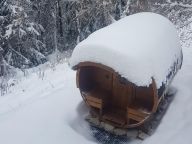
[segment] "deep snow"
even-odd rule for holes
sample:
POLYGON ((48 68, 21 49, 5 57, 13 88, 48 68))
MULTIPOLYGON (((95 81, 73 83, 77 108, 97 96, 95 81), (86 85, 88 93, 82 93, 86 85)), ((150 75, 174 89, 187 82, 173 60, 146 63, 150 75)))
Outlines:
MULTIPOLYGON (((86 106, 82 103, 82 99, 75 83, 75 72, 71 70, 67 64, 63 63, 51 68, 45 68, 48 66, 42 65, 41 71, 32 69, 33 73, 19 79, 18 84, 10 88, 10 93, 0 97, 0 144, 61 144, 65 143, 80 144, 86 144, 97 143, 96 139, 92 136, 89 128, 87 124, 84 120, 84 116, 88 113, 86 106)), ((177 89, 177 93, 170 107, 156 131, 154 135, 142 142, 145 144, 178 144, 183 143, 188 144, 192 144, 192 139, 191 135, 192 131, 192 117, 191 113, 192 105, 192 83, 191 85, 192 77, 192 48, 183 48, 184 56, 184 62, 181 70, 171 85, 177 89)), ((136 144, 141 143, 141 141, 132 141, 131 144, 136 144)))

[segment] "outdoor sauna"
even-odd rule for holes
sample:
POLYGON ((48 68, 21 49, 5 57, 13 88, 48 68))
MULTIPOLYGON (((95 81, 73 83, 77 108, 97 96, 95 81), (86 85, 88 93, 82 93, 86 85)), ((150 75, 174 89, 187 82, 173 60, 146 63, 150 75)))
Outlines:
POLYGON ((98 118, 100 122, 104 122, 120 128, 131 128, 140 126, 148 120, 157 110, 160 102, 166 93, 171 82, 178 71, 181 68, 183 57, 179 40, 178 35, 174 26, 168 19, 160 15, 152 13, 139 13, 124 18, 112 24, 93 33, 86 39, 77 45, 73 52, 70 62, 72 69, 76 70, 76 84, 85 103, 89 106, 91 115, 98 118))

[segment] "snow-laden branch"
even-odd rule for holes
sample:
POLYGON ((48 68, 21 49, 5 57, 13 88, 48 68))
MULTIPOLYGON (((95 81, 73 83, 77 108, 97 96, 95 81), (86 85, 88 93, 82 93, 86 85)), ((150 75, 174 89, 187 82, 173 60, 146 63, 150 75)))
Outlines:
POLYGON ((188 21, 178 28, 182 28, 191 24, 192 23, 192 19, 189 19, 188 21))
POLYGON ((9 48, 19 56, 25 60, 25 62, 29 63, 30 61, 30 60, 20 53, 12 48, 9 48))
POLYGON ((170 0, 168 0, 167 3, 163 4, 157 3, 154 4, 157 6, 162 6, 162 7, 166 6, 170 6, 174 7, 175 6, 179 6, 185 8, 192 8, 192 5, 188 4, 186 4, 175 2, 170 2, 170 0))

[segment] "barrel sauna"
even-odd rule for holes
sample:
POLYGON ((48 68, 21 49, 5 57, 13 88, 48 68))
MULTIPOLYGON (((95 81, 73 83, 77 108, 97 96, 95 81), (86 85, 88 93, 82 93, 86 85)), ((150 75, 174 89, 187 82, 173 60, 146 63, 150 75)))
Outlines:
POLYGON ((73 70, 76 70, 76 83, 78 88, 85 103, 89 106, 91 115, 98 118, 100 122, 104 122, 120 128, 132 128, 137 127, 143 124, 157 111, 159 104, 165 95, 173 79, 178 71, 181 67, 183 58, 182 52, 178 36, 174 25, 166 18, 160 15, 152 13, 138 13, 124 18, 104 28, 93 33, 86 39, 77 45, 73 52, 70 60, 70 64, 73 70))

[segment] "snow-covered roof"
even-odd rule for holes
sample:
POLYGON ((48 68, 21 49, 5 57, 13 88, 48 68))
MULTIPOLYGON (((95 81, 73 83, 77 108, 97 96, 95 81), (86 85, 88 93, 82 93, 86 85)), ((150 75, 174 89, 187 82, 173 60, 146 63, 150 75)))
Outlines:
POLYGON ((123 77, 139 86, 148 86, 152 82, 152 76, 155 80, 158 88, 162 87, 162 83, 166 83, 168 76, 177 62, 176 71, 181 67, 177 66, 180 65, 182 60, 182 55, 181 48, 178 35, 175 26, 166 18, 158 14, 146 12, 128 16, 108 26, 97 31, 92 34, 86 39, 77 45, 73 52, 70 62, 71 68, 77 65, 81 62, 91 62, 100 63, 109 67, 113 69, 123 77))

